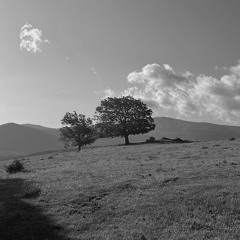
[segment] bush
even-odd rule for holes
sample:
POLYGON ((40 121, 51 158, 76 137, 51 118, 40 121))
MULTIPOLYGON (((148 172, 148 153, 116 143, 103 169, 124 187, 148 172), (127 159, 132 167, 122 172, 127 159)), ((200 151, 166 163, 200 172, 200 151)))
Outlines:
POLYGON ((155 138, 151 136, 149 139, 149 141, 155 141, 155 138))
POLYGON ((13 173, 20 172, 24 170, 24 167, 22 163, 18 160, 14 160, 14 162, 7 166, 5 166, 5 170, 6 172, 11 174, 13 173))
POLYGON ((151 136, 150 138, 145 141, 148 143, 155 142, 155 138, 151 136))

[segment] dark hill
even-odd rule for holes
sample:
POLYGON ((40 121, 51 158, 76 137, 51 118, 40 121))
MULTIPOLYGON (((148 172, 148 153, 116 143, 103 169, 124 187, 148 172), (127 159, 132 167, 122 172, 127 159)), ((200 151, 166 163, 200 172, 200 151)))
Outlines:
MULTIPOLYGON (((146 141, 151 136, 155 137, 156 140, 160 140, 161 138, 166 137, 172 139, 180 138, 185 140, 196 141, 207 141, 222 140, 229 139, 233 137, 236 138, 240 138, 240 126, 232 126, 220 125, 202 122, 194 122, 186 121, 165 117, 155 117, 154 120, 156 126, 155 130, 146 134, 141 134, 133 136, 132 134, 130 137, 130 142, 137 142, 146 141)), ((95 142, 94 145, 102 145, 119 144, 123 144, 125 141, 121 138, 114 138, 112 139, 100 139, 95 142)))
POLYGON ((209 123, 199 122, 193 122, 180 120, 171 118, 163 117, 156 117, 154 119, 156 126, 155 130, 150 133, 149 134, 157 139, 164 137, 172 138, 176 138, 178 137, 182 139, 186 139, 196 141, 204 141, 221 140, 228 139, 233 137, 236 138, 240 138, 240 126, 230 126, 213 124, 209 123))
POLYGON ((21 126, 24 126, 36 129, 52 135, 58 138, 59 136, 59 130, 55 128, 43 127, 45 126, 30 124, 24 124, 21 126))
POLYGON ((32 128, 20 125, 13 123, 7 123, 9 124, 0 125, 0 152, 1 156, 11 156, 35 153, 37 152, 54 150, 61 149, 62 147, 57 138, 57 137, 45 132, 32 128))

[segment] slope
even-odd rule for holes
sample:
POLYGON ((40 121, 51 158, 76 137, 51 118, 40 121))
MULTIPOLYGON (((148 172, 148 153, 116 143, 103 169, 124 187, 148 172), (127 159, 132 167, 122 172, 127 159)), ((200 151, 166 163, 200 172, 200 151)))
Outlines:
POLYGON ((199 141, 206 141, 221 140, 228 139, 233 137, 236 138, 240 138, 240 126, 230 126, 213 124, 209 123, 199 122, 193 122, 180 120, 171 118, 163 117, 157 117, 153 119, 156 125, 156 129, 149 134, 153 136, 158 139, 162 137, 176 138, 177 137, 184 139, 199 141))
POLYGON ((0 126, 0 152, 2 156, 9 155, 7 156, 13 155, 13 156, 17 155, 28 154, 44 151, 54 150, 61 149, 62 147, 57 138, 57 137, 42 131, 13 123, 9 123, 0 126))
POLYGON ((59 129, 55 128, 43 127, 45 126, 30 124, 24 124, 21 126, 24 126, 29 127, 34 129, 39 130, 52 135, 58 138, 59 136, 59 129))

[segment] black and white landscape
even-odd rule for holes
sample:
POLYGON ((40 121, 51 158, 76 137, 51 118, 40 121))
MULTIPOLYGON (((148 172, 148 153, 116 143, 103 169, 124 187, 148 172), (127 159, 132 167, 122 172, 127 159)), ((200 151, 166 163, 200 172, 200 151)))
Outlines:
POLYGON ((0 240, 168 240, 203 239, 227 240, 240 239, 240 50, 239 46, 240 0, 39 0, 0 0, 0 220, 0 240))

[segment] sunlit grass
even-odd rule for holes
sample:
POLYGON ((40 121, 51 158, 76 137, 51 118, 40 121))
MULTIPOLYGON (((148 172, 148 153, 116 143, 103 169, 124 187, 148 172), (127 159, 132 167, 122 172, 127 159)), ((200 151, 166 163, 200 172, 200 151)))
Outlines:
MULTIPOLYGON (((23 160, 24 166, 29 172, 19 173, 9 176, 2 171, 2 179, 22 179, 34 187, 25 187, 24 194, 18 195, 22 200, 38 208, 43 210, 43 214, 51 219, 54 225, 58 226, 57 231, 66 239, 158 239, 240 239, 240 161, 238 154, 240 141, 222 141, 218 142, 179 144, 150 144, 123 146, 115 146, 83 149, 80 153, 72 152, 49 154, 33 157, 23 160)), ((2 161, 0 166, 1 170, 9 161, 2 161)))

